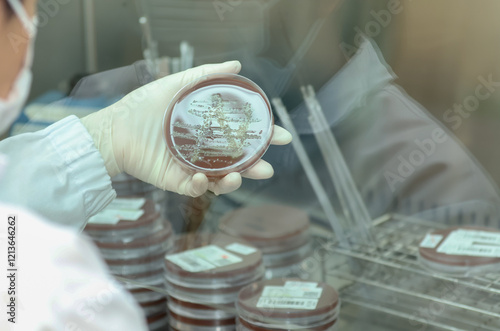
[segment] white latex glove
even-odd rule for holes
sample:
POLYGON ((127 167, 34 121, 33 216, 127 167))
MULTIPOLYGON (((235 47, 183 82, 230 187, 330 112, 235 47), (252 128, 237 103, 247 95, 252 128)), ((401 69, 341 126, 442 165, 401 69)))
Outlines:
MULTIPOLYGON (((237 60, 219 64, 204 65, 162 78, 135 90, 113 105, 90 115, 82 119, 82 123, 86 127, 103 157, 108 172, 111 177, 120 173, 125 172, 143 181, 154 185, 159 188, 195 197, 201 195, 209 189, 216 194, 230 193, 241 186, 241 176, 253 179, 266 179, 273 175, 272 165, 260 159, 254 166, 243 173, 231 173, 217 181, 211 181, 202 173, 192 173, 182 167, 168 150, 163 138, 162 125, 164 113, 168 105, 174 96, 183 86, 204 75, 215 73, 238 73, 242 66, 237 60)), ((281 127, 275 126, 271 144, 284 145, 291 141, 291 134, 281 127)))

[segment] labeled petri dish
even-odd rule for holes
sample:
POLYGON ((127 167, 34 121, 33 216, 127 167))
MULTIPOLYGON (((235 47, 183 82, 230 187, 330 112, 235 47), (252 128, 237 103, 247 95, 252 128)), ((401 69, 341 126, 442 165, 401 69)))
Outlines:
POLYGON ((241 290, 238 296, 237 306, 238 318, 245 328, 251 330, 288 330, 299 329, 322 330, 332 330, 336 322, 340 309, 340 301, 337 291, 329 285, 324 283, 310 282, 289 278, 291 279, 277 279, 267 280, 251 284, 241 290))
POLYGON ((254 278, 254 273, 258 275, 262 265, 262 255, 260 251, 240 239, 221 234, 198 234, 194 235, 182 236, 176 241, 176 252, 165 257, 165 262, 167 269, 167 275, 168 279, 179 285, 190 285, 193 281, 196 288, 218 288, 238 286, 244 283, 248 283, 248 279, 254 278))
POLYGON ((193 172, 200 172, 205 174, 209 177, 220 177, 232 172, 243 172, 256 163, 268 149, 273 134, 274 122, 270 104, 268 99, 260 87, 247 78, 234 74, 210 74, 202 77, 186 85, 176 94, 167 108, 164 117, 163 130, 167 148, 183 166, 193 172))
POLYGON ((432 271, 458 277, 466 277, 490 272, 498 269, 500 265, 500 231, 491 228, 470 226, 461 226, 438 230, 428 233, 419 244, 419 261, 423 266, 432 271))
POLYGON ((309 232, 310 220, 307 214, 301 210, 293 207, 282 205, 263 205, 240 208, 230 212, 223 216, 219 224, 219 228, 222 232, 231 236, 242 238, 261 250, 264 255, 275 254, 295 250, 309 243, 310 237, 309 232))
MULTIPOLYGON (((141 209, 143 214, 135 219, 120 219, 115 223, 100 223, 89 221, 84 230, 86 233, 94 239, 104 241, 108 240, 113 240, 113 238, 118 238, 133 237, 137 238, 148 235, 152 230, 152 228, 158 225, 161 221, 160 211, 158 206, 151 200, 146 200, 143 206, 139 208, 139 212, 141 209)), ((137 201, 137 197, 131 199, 120 199, 124 201, 128 200, 133 201, 137 201)), ((132 211, 137 212, 138 210, 132 211)))
POLYGON ((241 288, 251 283, 263 279, 264 269, 261 252, 240 239, 221 234, 193 234, 180 237, 176 243, 176 253, 166 255, 165 259, 167 288, 171 296, 181 301, 203 304, 223 304, 234 303, 238 293, 241 288))

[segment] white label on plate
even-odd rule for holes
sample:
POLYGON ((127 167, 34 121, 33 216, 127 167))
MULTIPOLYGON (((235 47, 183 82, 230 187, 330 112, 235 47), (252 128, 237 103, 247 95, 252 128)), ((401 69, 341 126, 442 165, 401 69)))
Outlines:
POLYGON ((122 210, 108 209, 104 209, 99 213, 89 219, 89 223, 98 224, 117 224, 120 220, 131 221, 136 221, 144 214, 144 210, 122 210))
POLYGON ((144 205, 147 199, 143 198, 116 198, 106 207, 106 209, 131 210, 137 210, 141 209, 144 205))
POLYGON ((312 310, 316 309, 317 304, 322 292, 322 288, 309 288, 303 289, 295 287, 275 286, 265 286, 257 303, 257 308, 286 308, 297 309, 312 310))
POLYGON ((458 239, 459 238, 463 240, 473 241, 478 243, 485 244, 493 244, 500 245, 500 233, 494 232, 482 231, 474 230, 458 229, 452 233, 453 237, 458 239))
POLYGON ((225 248, 231 251, 244 255, 248 255, 257 252, 257 249, 253 247, 248 246, 238 243, 232 243, 232 244, 225 246, 225 248))
POLYGON ((306 289, 317 288, 317 283, 315 282, 310 282, 292 281, 286 281, 284 287, 287 288, 293 288, 306 289))
POLYGON ((175 254, 166 256, 166 259, 179 266, 183 269, 190 272, 198 272, 213 269, 218 267, 222 267, 241 262, 242 259, 214 245, 210 245, 175 254))
POLYGON ((258 308, 276 308, 295 309, 312 310, 316 309, 317 304, 318 300, 316 299, 309 299, 287 298, 279 298, 261 297, 258 302, 257 305, 258 308))
POLYGON ((113 216, 109 217, 110 216, 104 216, 99 213, 89 218, 88 223, 95 224, 109 224, 114 225, 116 224, 121 220, 117 217, 113 216))
POLYGON ((439 244, 443 237, 442 235, 432 234, 427 234, 420 244, 420 247, 429 248, 434 248, 439 244))
POLYGON ((452 255, 462 255, 484 257, 500 257, 500 247, 499 234, 483 231, 461 229, 452 232, 448 236, 438 248, 436 252, 452 255))

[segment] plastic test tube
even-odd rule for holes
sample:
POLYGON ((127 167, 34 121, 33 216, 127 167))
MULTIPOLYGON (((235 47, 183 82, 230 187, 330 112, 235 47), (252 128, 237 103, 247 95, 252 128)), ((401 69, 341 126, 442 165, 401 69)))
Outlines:
POLYGON ((278 114, 282 121, 283 126, 291 133, 294 138, 292 141, 292 145, 315 192, 332 228, 335 233, 340 244, 344 248, 349 248, 350 245, 345 236, 344 231, 336 215, 334 208, 329 200, 328 196, 321 183, 303 145, 289 116, 287 111, 280 98, 273 98, 272 102, 278 114))
POLYGON ((360 235, 359 237, 353 235, 354 240, 361 244, 369 244, 374 242, 370 231, 371 219, 366 207, 357 189, 335 138, 326 123, 328 123, 325 117, 321 106, 317 100, 312 86, 300 87, 310 114, 309 120, 328 169, 330 176, 339 197, 344 214, 348 222, 348 232, 360 235))

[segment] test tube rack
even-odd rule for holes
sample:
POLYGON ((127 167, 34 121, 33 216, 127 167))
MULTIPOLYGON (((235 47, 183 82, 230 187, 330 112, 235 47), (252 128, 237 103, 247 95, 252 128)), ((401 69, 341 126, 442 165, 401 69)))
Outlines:
POLYGON ((375 220, 373 230, 376 246, 353 246, 349 249, 342 248, 334 238, 323 254, 329 254, 323 265, 327 283, 340 284, 338 288, 343 304, 351 304, 370 309, 377 313, 396 316, 407 321, 404 330, 436 330, 491 331, 500 329, 500 272, 467 278, 455 278, 435 273, 422 267, 418 260, 418 245, 426 233, 444 227, 444 225, 398 215, 386 215, 375 220))

